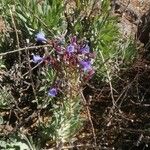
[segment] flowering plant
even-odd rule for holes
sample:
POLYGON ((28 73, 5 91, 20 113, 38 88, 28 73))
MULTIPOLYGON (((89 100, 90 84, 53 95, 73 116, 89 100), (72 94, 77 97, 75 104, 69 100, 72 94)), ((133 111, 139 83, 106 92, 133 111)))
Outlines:
MULTIPOLYGON (((62 91, 64 92, 63 88, 68 89, 72 88, 69 86, 73 86, 73 89, 79 91, 79 85, 81 88, 81 84, 86 82, 90 79, 91 79, 95 71, 92 65, 93 65, 93 61, 96 55, 92 52, 90 52, 90 48, 88 45, 87 41, 82 41, 78 42, 75 36, 70 39, 70 43, 68 44, 62 43, 61 41, 57 40, 53 40, 51 43, 53 50, 53 54, 48 54, 43 56, 37 55, 33 55, 33 61, 34 63, 38 63, 45 62, 45 63, 50 65, 51 68, 57 72, 57 79, 52 86, 54 86, 49 90, 48 94, 49 96, 54 97, 58 94, 58 91, 62 91), (76 84, 76 88, 74 87, 76 84), (65 81, 66 83, 62 82, 65 81)), ((39 43, 43 43, 48 40, 46 40, 44 33, 40 32, 36 35, 36 42, 39 43)))
POLYGON ((90 48, 87 41, 77 41, 77 38, 75 36, 70 38, 69 43, 69 44, 57 39, 55 40, 50 40, 52 41, 46 40, 46 39, 44 34, 40 32, 36 36, 36 42, 42 44, 46 41, 46 42, 51 44, 51 48, 52 48, 50 52, 48 52, 42 56, 40 55, 33 55, 33 60, 31 60, 35 63, 42 63, 49 66, 55 73, 56 71, 56 76, 50 87, 48 91, 48 95, 52 98, 56 98, 58 102, 61 99, 62 106, 59 105, 59 109, 55 109, 53 113, 53 121, 49 123, 51 124, 55 124, 54 128, 51 125, 52 130, 56 132, 54 133, 56 141, 63 142, 67 140, 69 140, 70 136, 75 134, 78 128, 81 123, 80 116, 80 111, 82 107, 82 98, 81 94, 83 86, 89 80, 90 80, 95 72, 93 65, 93 61, 96 55, 92 52, 90 52, 90 48), (60 118, 59 122, 58 124, 58 119, 56 122, 56 118, 60 118))

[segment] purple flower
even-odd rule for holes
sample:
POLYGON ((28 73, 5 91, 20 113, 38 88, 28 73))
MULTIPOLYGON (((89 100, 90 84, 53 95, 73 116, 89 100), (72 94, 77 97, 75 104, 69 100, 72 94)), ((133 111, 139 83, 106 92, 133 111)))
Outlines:
POLYGON ((74 52, 75 50, 75 49, 74 45, 70 44, 71 45, 68 45, 66 50, 69 54, 74 52))
POLYGON ((39 63, 43 61, 43 58, 39 55, 33 55, 33 62, 35 63, 39 63))
POLYGON ((91 63, 92 62, 83 60, 79 62, 81 67, 84 71, 88 71, 92 69, 91 63))
POLYGON ((90 47, 86 44, 85 46, 80 49, 80 52, 83 54, 89 53, 90 51, 90 47))
POLYGON ((56 96, 58 92, 56 88, 53 88, 49 90, 48 93, 49 96, 54 97, 56 96))
POLYGON ((45 38, 45 34, 42 32, 40 32, 35 35, 36 39, 35 37, 36 42, 40 43, 44 43, 48 40, 45 38))

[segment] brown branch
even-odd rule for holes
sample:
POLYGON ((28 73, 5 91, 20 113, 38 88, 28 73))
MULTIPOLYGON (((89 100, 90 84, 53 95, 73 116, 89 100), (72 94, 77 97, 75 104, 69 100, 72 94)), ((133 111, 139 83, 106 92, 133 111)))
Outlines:
POLYGON ((91 115, 88 105, 82 91, 81 90, 81 95, 83 99, 84 105, 85 105, 88 117, 89 120, 92 128, 92 130, 94 141, 95 146, 97 146, 97 142, 96 138, 97 140, 96 135, 93 123, 91 117, 92 119, 91 115))
POLYGON ((8 54, 16 53, 16 52, 28 50, 40 48, 47 47, 51 47, 53 45, 48 44, 47 45, 33 46, 21 48, 11 51, 6 52, 4 53, 0 53, 0 56, 4 56, 8 54))

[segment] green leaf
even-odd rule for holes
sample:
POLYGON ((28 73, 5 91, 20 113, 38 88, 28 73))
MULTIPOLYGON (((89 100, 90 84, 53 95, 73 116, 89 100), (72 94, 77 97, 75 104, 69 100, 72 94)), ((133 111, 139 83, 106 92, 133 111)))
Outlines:
POLYGON ((4 123, 3 117, 1 115, 0 118, 0 125, 4 123))

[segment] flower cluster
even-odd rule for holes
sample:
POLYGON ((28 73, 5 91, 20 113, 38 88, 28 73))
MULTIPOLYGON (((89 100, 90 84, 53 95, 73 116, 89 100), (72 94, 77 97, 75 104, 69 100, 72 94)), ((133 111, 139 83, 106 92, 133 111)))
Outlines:
MULTIPOLYGON (((59 41, 61 40, 54 40, 51 42, 54 55, 47 56, 33 55, 33 62, 36 63, 48 62, 53 69, 59 72, 62 72, 66 69, 64 68, 69 68, 66 70, 70 73, 75 71, 78 72, 79 77, 81 82, 85 82, 89 80, 93 75, 95 71, 92 65, 93 65, 93 61, 95 56, 93 52, 90 52, 90 48, 87 42, 86 41, 82 41, 78 42, 76 38, 77 37, 72 37, 70 40, 69 44, 64 44, 66 43, 59 41)), ((37 34, 35 39, 37 43, 41 43, 42 44, 48 41, 47 40, 45 37, 45 33, 41 32, 37 34)), ((54 86, 49 90, 48 94, 49 96, 54 97, 58 94, 58 90, 57 86, 54 86)))

